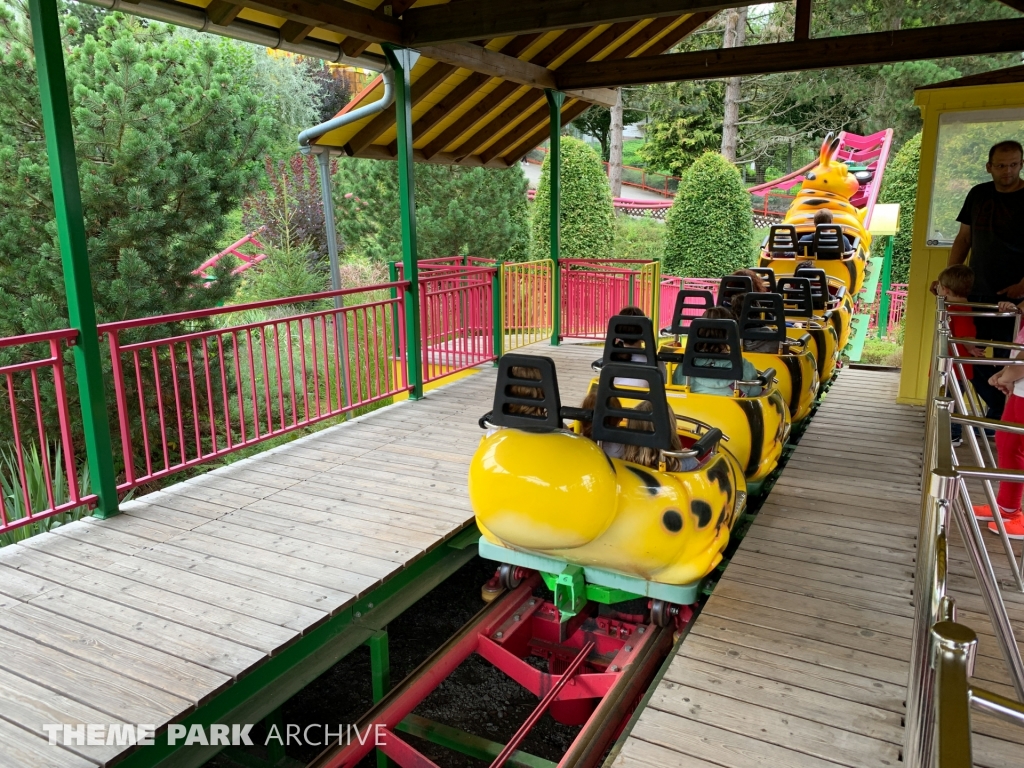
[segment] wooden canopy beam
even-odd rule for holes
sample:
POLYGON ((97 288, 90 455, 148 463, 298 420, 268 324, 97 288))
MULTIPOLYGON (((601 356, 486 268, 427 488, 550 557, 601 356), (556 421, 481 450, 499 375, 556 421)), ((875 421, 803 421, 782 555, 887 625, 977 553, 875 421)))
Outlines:
POLYGON ((213 0, 206 8, 206 12, 208 17, 213 24, 220 26, 227 26, 234 22, 238 15, 244 7, 244 5, 228 2, 224 0, 213 0))
POLYGON ((816 39, 804 41, 641 57, 616 61, 566 65, 558 69, 557 79, 561 89, 612 87, 650 83, 708 79, 930 59, 937 56, 950 57, 1022 51, 1024 43, 1024 19, 1012 19, 816 39))
POLYGON ((313 0, 245 0, 246 7, 331 31, 373 42, 401 43, 401 23, 383 15, 340 0, 324 0, 320 2, 313 0))
POLYGON ((810 39, 810 35, 812 8, 812 0, 797 0, 796 5, 794 32, 794 41, 805 41, 810 39))
POLYGON ((1024 13, 1024 0, 1000 0, 1003 4, 1019 12, 1024 13))
MULTIPOLYGON (((375 7, 375 12, 394 18, 401 16, 406 10, 414 4, 417 0, 384 0, 375 7)), ((372 42, 355 37, 349 37, 342 41, 341 46, 346 55, 353 57, 360 56, 372 42)))
POLYGON ((411 9, 403 16, 403 40, 406 45, 415 46, 498 37, 531 32, 540 32, 670 16, 678 16, 697 12, 716 11, 732 7, 755 4, 744 0, 617 0, 519 0, 513 3, 506 0, 475 0, 471 2, 456 2, 411 9))

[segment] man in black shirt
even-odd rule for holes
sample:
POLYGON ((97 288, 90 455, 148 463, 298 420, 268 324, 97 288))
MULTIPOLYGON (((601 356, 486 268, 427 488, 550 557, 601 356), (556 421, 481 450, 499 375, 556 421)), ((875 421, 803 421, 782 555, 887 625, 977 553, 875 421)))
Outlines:
MULTIPOLYGON (((963 264, 970 253, 970 265, 975 274, 974 287, 969 298, 971 302, 994 304, 1001 300, 1018 301, 1024 297, 1024 181, 1020 177, 1024 155, 1021 144, 1015 141, 1004 141, 991 147, 986 168, 993 181, 974 186, 969 192, 957 220, 961 226, 950 251, 948 265, 963 264)), ((998 367, 975 365, 973 379, 976 389, 989 407, 987 416, 997 419, 1001 417, 1006 398, 997 390, 987 385, 988 378, 998 371, 998 367)), ((1013 341, 1013 319, 976 318, 977 338, 995 341, 1013 341)), ((997 356, 1008 357, 1008 350, 994 350, 997 356)))

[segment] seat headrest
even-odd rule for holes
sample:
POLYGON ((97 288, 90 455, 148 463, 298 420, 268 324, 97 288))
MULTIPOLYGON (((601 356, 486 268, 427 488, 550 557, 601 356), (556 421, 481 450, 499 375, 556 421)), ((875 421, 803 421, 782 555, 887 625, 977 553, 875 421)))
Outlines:
POLYGON ((687 345, 681 366, 683 376, 733 380, 743 380, 742 349, 739 334, 739 328, 735 320, 698 318, 694 320, 690 326, 687 345), (709 351, 710 345, 728 345, 725 351, 709 351))
POLYGON ((817 224, 815 229, 812 242, 812 251, 817 259, 832 260, 841 259, 844 251, 843 231, 841 226, 834 224, 817 224))
POLYGON ((684 289, 680 290, 676 298, 672 322, 669 332, 676 336, 686 334, 691 322, 703 315, 706 310, 714 306, 714 296, 709 290, 684 289), (695 313, 689 315, 683 314, 687 312, 695 313))
POLYGON ((662 450, 673 450, 672 431, 662 375, 658 368, 616 363, 610 363, 602 368, 597 391, 597 401, 594 408, 592 436, 594 440, 614 442, 662 450), (650 403, 651 410, 647 412, 615 406, 608 401, 616 397, 620 402, 625 399, 650 403), (631 385, 629 389, 620 388, 615 385, 616 378, 627 378, 634 382, 639 379, 647 384, 646 392, 631 385), (650 426, 649 430, 630 429, 626 424, 626 419, 644 422, 650 426))
POLYGON ((812 304, 813 308, 823 310, 826 308, 829 297, 828 280, 827 274, 823 269, 817 268, 801 267, 796 270, 794 277, 807 278, 810 282, 811 286, 812 304))
POLYGON ((786 276, 778 279, 778 292, 782 295, 785 306, 785 317, 793 317, 812 318, 814 313, 813 300, 810 281, 804 277, 792 277, 786 276))
POLYGON ((616 315, 609 319, 603 356, 603 364, 620 363, 657 366, 656 358, 657 352, 655 337, 652 320, 647 317, 616 315), (644 360, 633 360, 634 355, 643 356, 644 360), (643 346, 636 346, 638 342, 643 346))
POLYGON ((538 432, 562 430, 561 407, 555 365, 551 358, 531 355, 505 354, 500 359, 492 410, 488 419, 493 426, 507 427, 538 432), (539 412, 524 412, 529 408, 538 408, 539 412))
POLYGON ((771 226, 768 238, 768 250, 770 254, 775 255, 791 256, 796 254, 798 239, 796 229, 793 225, 780 224, 771 226))
POLYGON ((773 269, 766 267, 755 267, 750 269, 759 276, 765 283, 768 288, 768 292, 775 293, 777 288, 776 283, 776 277, 773 269))
POLYGON ((746 341, 766 341, 783 343, 787 338, 783 297, 776 293, 749 293, 744 297, 739 326, 740 339, 746 341))
POLYGON ((753 291, 753 281, 749 276, 743 275, 727 275, 721 279, 718 292, 717 305, 721 307, 731 307, 731 301, 733 296, 741 293, 745 293, 753 291))

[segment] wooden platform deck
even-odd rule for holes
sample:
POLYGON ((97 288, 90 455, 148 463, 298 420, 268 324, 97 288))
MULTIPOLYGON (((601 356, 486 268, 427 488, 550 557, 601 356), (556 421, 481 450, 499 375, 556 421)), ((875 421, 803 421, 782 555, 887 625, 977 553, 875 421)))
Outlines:
MULTIPOLYGON (((116 746, 58 747, 47 744, 43 723, 166 723, 179 719, 246 676, 464 529, 473 520, 466 489, 466 468, 482 433, 476 421, 491 407, 495 373, 489 368, 430 393, 419 403, 399 403, 125 504, 122 515, 105 521, 86 519, 0 550, 0 766, 26 768, 105 765, 125 750, 116 746)), ((592 346, 535 347, 532 351, 556 358, 562 393, 584 392, 591 375, 592 346)))
MULTIPOLYGON (((899 765, 913 613, 911 595, 919 511, 924 411, 894 404, 898 375, 849 369, 842 371, 714 592, 635 725, 614 764, 615 768, 708 768, 862 768, 899 765)), ((963 547, 954 535, 949 586, 961 609, 959 619, 980 633, 977 684, 1013 695, 963 547)), ((988 717, 974 716, 976 764, 995 768, 1021 763, 1020 734, 988 717)), ((1024 621, 1024 595, 1005 593, 1014 621, 1024 621)), ((1008 576, 995 537, 986 537, 998 573, 1008 576)))

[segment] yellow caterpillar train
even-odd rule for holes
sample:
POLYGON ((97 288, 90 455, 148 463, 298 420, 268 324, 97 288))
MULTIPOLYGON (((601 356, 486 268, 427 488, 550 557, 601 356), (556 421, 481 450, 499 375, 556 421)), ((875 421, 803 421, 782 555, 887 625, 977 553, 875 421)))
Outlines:
MULTIPOLYGON (((515 586, 526 569, 542 572, 565 622, 588 600, 612 604, 640 597, 649 599, 652 620, 667 626, 677 608, 697 601, 703 580, 718 566, 748 499, 776 469, 790 432, 794 412, 806 418, 819 388, 811 337, 805 331, 790 339, 783 294, 746 294, 741 321, 699 318, 680 329, 686 297, 680 297, 672 330, 678 336, 658 342, 648 317, 616 316, 610 321, 603 358, 593 365, 601 372, 580 395, 582 407, 563 407, 554 362, 546 357, 509 354, 501 357, 492 410, 480 420, 487 432, 472 460, 469 473, 469 494, 481 534, 480 555, 502 564, 498 574, 504 587, 515 586), (755 339, 775 351, 743 352, 744 340, 755 339), (781 392, 778 371, 784 371, 789 390, 781 392), (755 360, 756 376, 744 375, 755 360)), ((811 293, 808 278, 799 277, 806 298, 811 293)))

